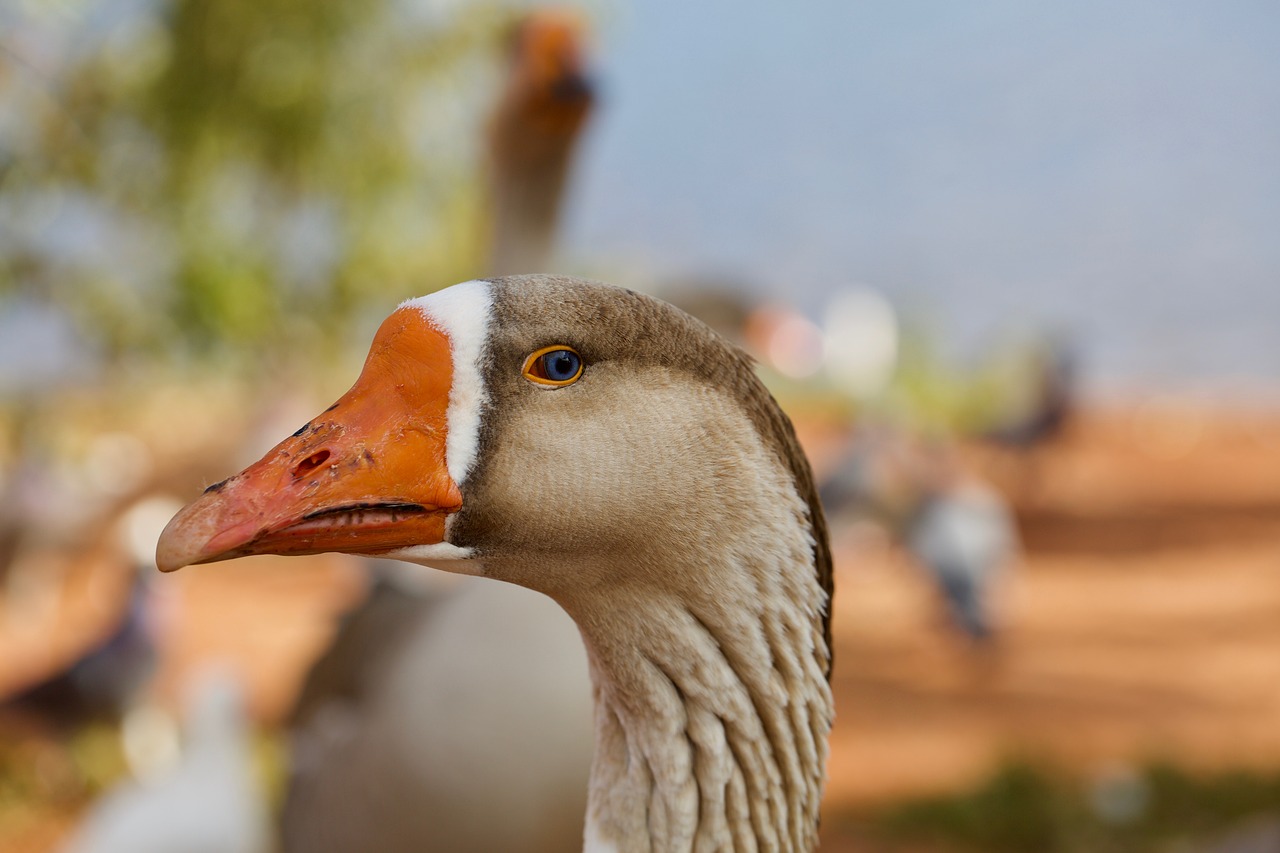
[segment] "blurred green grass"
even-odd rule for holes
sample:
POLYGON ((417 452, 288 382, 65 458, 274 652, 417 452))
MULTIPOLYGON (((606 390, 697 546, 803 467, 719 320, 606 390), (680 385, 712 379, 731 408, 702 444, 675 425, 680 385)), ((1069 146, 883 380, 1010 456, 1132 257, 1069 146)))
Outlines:
MULTIPOLYGON (((1167 853, 1172 850, 1199 850, 1235 827, 1262 818, 1280 819, 1280 772, 1234 771, 1203 774, 1158 761, 1089 779, 1082 779, 1042 763, 1013 758, 976 788, 958 793, 907 799, 867 808, 828 812, 831 837, 853 836, 882 850, 988 851, 992 853, 1167 853)), ((87 727, 62 740, 45 737, 0 739, 0 849, 8 837, 29 829, 32 821, 64 819, 88 806, 94 799, 128 774, 118 735, 106 725, 87 727)), ((278 733, 267 729, 255 736, 255 756, 263 786, 274 806, 279 805, 287 754, 278 733)))
MULTIPOLYGON (((8 851, 23 838, 56 834, 40 831, 39 825, 72 823, 95 799, 130 777, 119 727, 99 722, 62 735, 46 732, 22 734, 0 731, 0 851, 8 851)), ((259 729, 253 733, 252 751, 259 784, 273 811, 282 805, 289 761, 285 739, 276 729, 259 729)))
POLYGON ((1239 770, 1202 775, 1161 761, 1117 771, 1086 781, 1034 761, 1010 759, 980 786, 962 793, 916 798, 832 816, 838 824, 890 845, 914 845, 910 848, 999 853, 1166 853, 1171 850, 1196 850, 1239 825, 1265 816, 1280 820, 1280 771, 1258 772, 1239 770))

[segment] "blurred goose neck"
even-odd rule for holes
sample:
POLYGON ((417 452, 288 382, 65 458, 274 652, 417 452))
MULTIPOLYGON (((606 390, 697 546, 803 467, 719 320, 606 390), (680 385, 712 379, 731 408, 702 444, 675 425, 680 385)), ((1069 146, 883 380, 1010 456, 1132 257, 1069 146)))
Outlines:
POLYGON ((548 270, 550 265, 563 188, 569 165, 571 150, 566 144, 565 148, 548 153, 541 161, 509 163, 495 157, 492 178, 493 218, 489 267, 492 274, 503 275, 548 270))

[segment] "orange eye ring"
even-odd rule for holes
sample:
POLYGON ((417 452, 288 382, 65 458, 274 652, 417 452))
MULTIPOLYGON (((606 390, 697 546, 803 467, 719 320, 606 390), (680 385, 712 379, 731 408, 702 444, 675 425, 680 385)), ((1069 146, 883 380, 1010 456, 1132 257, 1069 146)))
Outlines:
POLYGON ((526 358, 521 374, 530 382, 549 387, 562 387, 576 382, 583 373, 583 360, 576 350, 565 345, 553 345, 536 350, 526 358))

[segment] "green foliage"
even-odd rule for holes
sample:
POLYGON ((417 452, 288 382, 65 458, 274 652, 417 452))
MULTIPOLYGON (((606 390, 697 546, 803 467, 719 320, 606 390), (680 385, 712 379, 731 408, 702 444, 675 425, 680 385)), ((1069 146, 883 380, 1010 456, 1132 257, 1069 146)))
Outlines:
POLYGON ((104 791, 125 774, 125 765, 118 734, 109 726, 93 725, 76 732, 64 742, 42 737, 16 740, 0 739, 0 819, 9 811, 22 811, 36 801, 62 806, 78 806, 104 791))
POLYGON ((326 330, 350 326, 361 310, 382 314, 392 302, 473 275, 478 268, 476 146, 483 111, 492 99, 497 42, 510 16, 497 0, 444 9, 389 0, 171 0, 155 4, 80 0, 59 14, 38 3, 0 16, 0 292, 36 292, 65 308, 109 352, 216 351, 217 347, 274 349, 308 340, 334 341, 294 318, 308 317, 326 330), (25 53, 45 44, 56 61, 32 64, 25 53))
POLYGON ((1005 767, 983 786, 969 794, 950 798, 929 798, 907 803, 890 809, 876 821, 886 834, 897 837, 923 837, 992 851, 1061 850, 1058 840, 1080 817, 1069 797, 1045 774, 1030 765, 1015 763, 1005 767))
POLYGON ((1021 761, 1008 763, 979 788, 961 795, 924 798, 890 806, 866 817, 871 829, 881 838, 938 844, 946 849, 1017 853, 1155 853, 1176 844, 1202 840, 1262 813, 1280 817, 1280 773, 1263 774, 1240 771, 1200 777, 1161 763, 1148 766, 1108 794, 1105 780, 1087 786, 1038 766, 1021 761), (1131 804, 1118 812, 1109 813, 1099 797, 1131 797, 1131 804))

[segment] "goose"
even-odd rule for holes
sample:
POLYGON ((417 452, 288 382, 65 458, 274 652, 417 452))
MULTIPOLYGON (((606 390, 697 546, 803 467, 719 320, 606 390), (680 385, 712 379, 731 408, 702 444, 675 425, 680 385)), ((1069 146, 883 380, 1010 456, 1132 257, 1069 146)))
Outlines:
POLYGON ((209 488, 172 519, 157 542, 157 566, 166 571, 253 554, 368 553, 524 586, 549 596, 575 620, 587 653, 593 687, 595 751, 590 772, 584 850, 814 850, 832 717, 831 558, 824 519, 809 466, 788 419, 753 372, 751 360, 704 325, 663 302, 627 290, 565 277, 534 275, 471 281, 402 304, 382 323, 356 385, 332 406, 242 472, 209 488))

